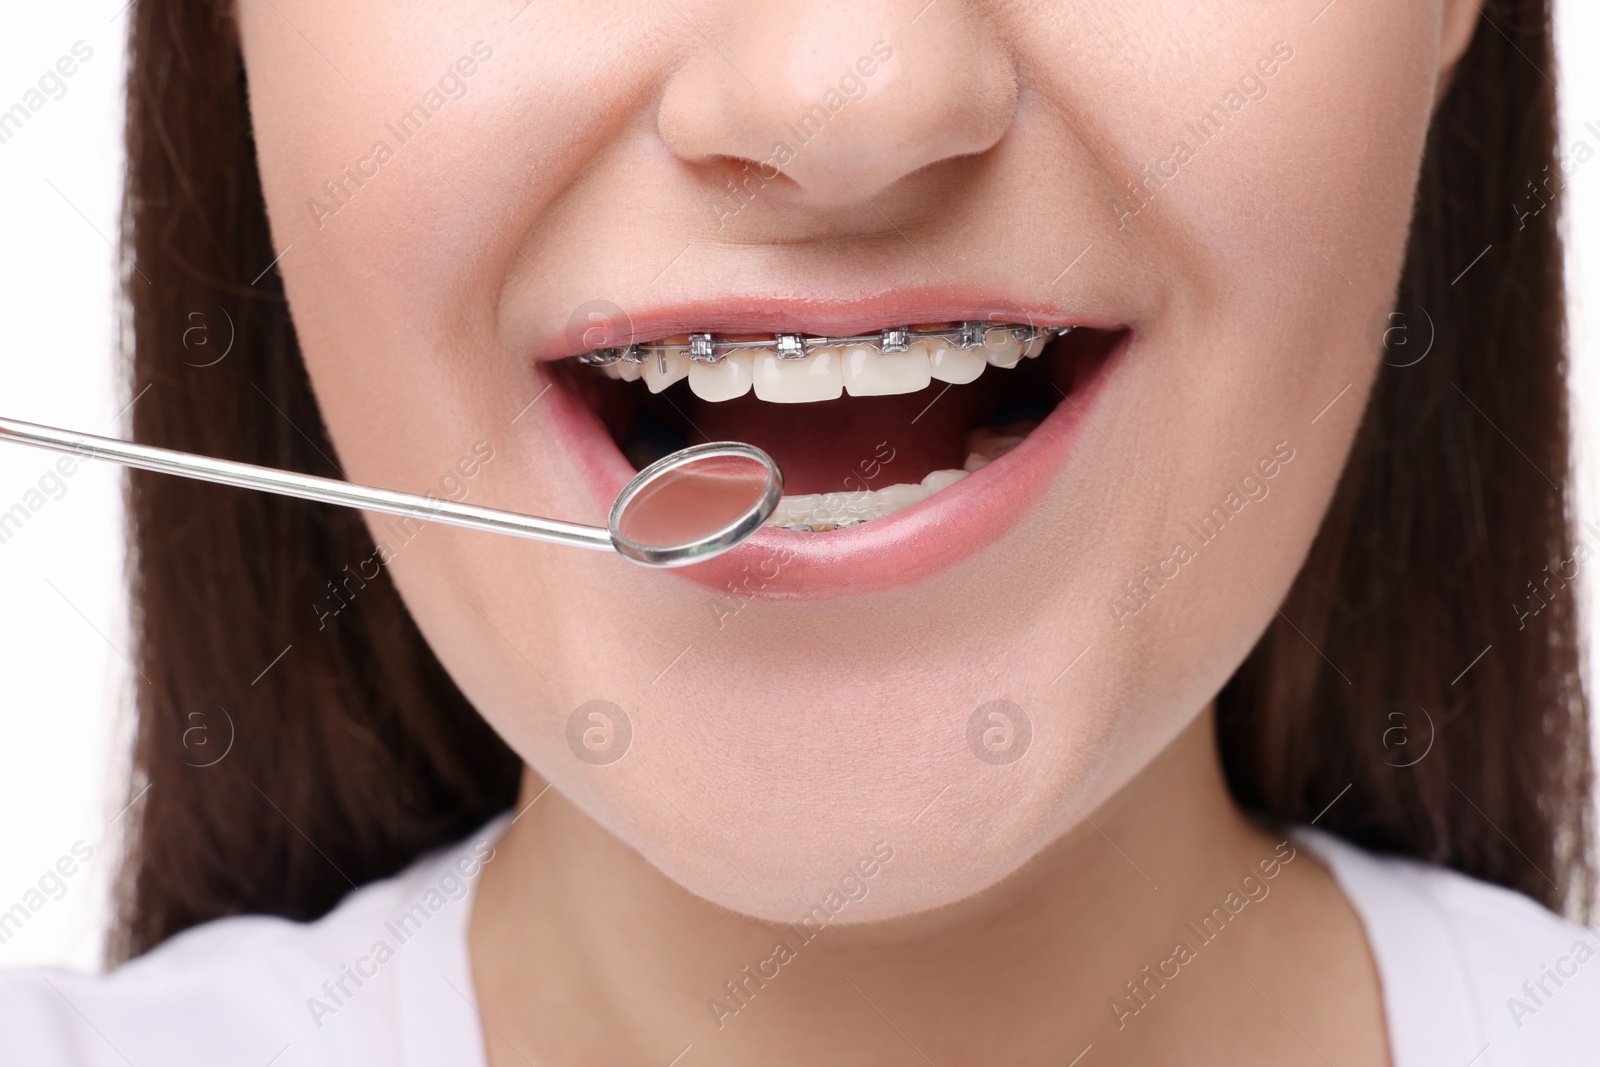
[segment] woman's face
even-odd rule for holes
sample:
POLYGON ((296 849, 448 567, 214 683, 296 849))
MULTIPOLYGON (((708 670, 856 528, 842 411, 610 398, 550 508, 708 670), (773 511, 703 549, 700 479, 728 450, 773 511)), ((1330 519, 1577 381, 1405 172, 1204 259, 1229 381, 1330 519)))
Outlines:
MULTIPOLYGON (((264 192, 299 340, 343 472, 352 480, 599 525, 634 461, 707 437, 762 444, 784 466, 791 496, 918 485, 933 471, 980 468, 900 511, 835 530, 769 530, 720 562, 656 572, 611 555, 373 517, 379 553, 349 572, 389 570, 427 639, 468 697, 540 776, 688 890, 749 915, 790 920, 883 841, 895 863, 843 921, 906 914, 969 896, 1008 875, 1132 777, 1205 706, 1265 628, 1304 558, 1338 478, 1377 366, 1431 104, 1476 15, 1468 0, 1226 0, 809 2, 468 0, 446 6, 238 0, 264 192), (695 334, 840 336, 962 320, 1080 328, 1014 369, 998 333, 976 351, 921 344, 898 356, 844 349, 699 367, 660 393, 571 359, 588 350, 695 334)), ((308 610, 328 611, 327 575, 307 578, 308 610)), ((872 498, 880 512, 923 495, 901 488, 872 498)))

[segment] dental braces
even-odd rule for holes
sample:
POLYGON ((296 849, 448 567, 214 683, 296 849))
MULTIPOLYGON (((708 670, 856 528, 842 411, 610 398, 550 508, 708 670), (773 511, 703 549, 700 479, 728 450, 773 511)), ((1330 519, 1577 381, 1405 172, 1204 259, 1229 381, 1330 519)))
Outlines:
POLYGON ((718 364, 730 353, 741 351, 774 350, 777 359, 804 359, 813 348, 866 345, 886 354, 906 351, 911 343, 921 340, 942 340, 959 349, 985 348, 990 334, 1010 334, 1011 338, 1026 345, 1037 340, 1064 336, 1074 330, 1073 326, 1049 327, 969 321, 948 328, 923 330, 906 327, 885 329, 876 333, 841 337, 814 336, 795 333, 779 333, 769 340, 743 341, 720 340, 710 333, 688 334, 686 343, 667 344, 660 342, 597 349, 577 357, 579 363, 591 366, 603 366, 624 361, 642 365, 653 357, 664 361, 666 355, 687 353, 693 363, 718 364))

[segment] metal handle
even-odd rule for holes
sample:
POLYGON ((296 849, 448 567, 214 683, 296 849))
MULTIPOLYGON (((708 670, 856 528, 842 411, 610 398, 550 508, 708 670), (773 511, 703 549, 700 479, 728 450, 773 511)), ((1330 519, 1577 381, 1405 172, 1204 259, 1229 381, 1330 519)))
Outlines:
POLYGON ((359 485, 343 481, 198 455, 14 420, 0 418, 0 437, 54 451, 110 461, 135 468, 308 500, 523 537, 544 542, 608 551, 616 549, 607 529, 359 485))

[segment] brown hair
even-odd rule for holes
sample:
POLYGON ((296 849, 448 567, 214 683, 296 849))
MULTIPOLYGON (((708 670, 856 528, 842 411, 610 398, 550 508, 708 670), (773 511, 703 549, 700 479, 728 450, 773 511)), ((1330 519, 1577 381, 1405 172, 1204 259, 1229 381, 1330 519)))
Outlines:
MULTIPOLYGON (((1276 822, 1317 822, 1364 845, 1425 858, 1516 889, 1552 906, 1586 903, 1590 877, 1589 749, 1572 590, 1560 589, 1522 631, 1511 605, 1570 551, 1561 251, 1550 217, 1521 229, 1513 205, 1555 152, 1552 52, 1546 0, 1492 3, 1431 130, 1401 296, 1430 315, 1438 336, 1421 364, 1383 370, 1335 501, 1282 613, 1220 697, 1218 734, 1230 783, 1240 802, 1276 822), (1410 767, 1390 743, 1397 706, 1431 716, 1431 751, 1410 767), (1487 245, 1492 251, 1456 285, 1451 279, 1487 245)), ((395 872, 425 849, 463 836, 514 801, 521 764, 452 685, 383 574, 359 587, 360 609, 321 622, 310 607, 374 548, 358 515, 277 497, 134 472, 127 490, 139 689, 133 794, 152 787, 132 809, 111 958, 131 958, 195 923, 239 912, 318 917, 354 885, 395 872)), ((224 3, 172 0, 131 8, 124 246, 140 270, 124 277, 132 355, 133 434, 140 441, 284 468, 331 474, 333 452, 305 374, 279 280, 260 191, 240 55, 224 3)), ((1415 746, 1424 743, 1423 714, 1404 723, 1415 746)))
POLYGON ((1575 550, 1570 518, 1565 293, 1555 206, 1538 207, 1559 192, 1553 45, 1545 0, 1486 2, 1480 26, 1430 129, 1397 305, 1415 347, 1433 341, 1424 359, 1396 347, 1387 355, 1335 498, 1282 610, 1218 699, 1218 738, 1231 788, 1241 803, 1284 823, 1311 821, 1371 849, 1419 857, 1522 892, 1554 909, 1587 916, 1594 888, 1591 741, 1580 665, 1575 576, 1590 549, 1575 550))

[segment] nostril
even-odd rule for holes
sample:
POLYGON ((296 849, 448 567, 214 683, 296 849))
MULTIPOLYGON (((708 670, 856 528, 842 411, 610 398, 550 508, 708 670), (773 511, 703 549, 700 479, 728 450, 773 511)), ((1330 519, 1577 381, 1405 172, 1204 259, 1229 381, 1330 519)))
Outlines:
POLYGON ((781 169, 788 160, 783 152, 775 152, 766 159, 751 159, 728 155, 716 155, 692 164, 697 168, 711 198, 711 206, 719 225, 767 193, 792 193, 799 185, 781 169))

